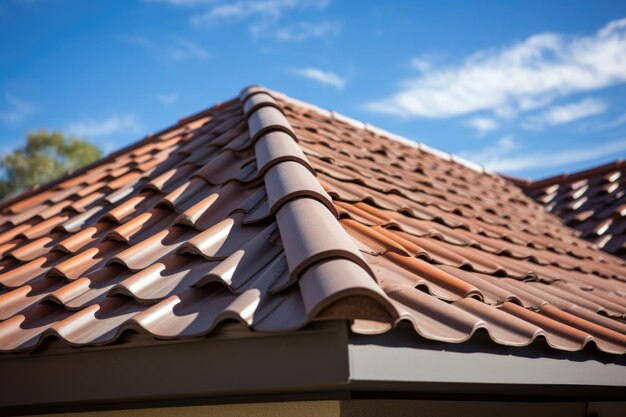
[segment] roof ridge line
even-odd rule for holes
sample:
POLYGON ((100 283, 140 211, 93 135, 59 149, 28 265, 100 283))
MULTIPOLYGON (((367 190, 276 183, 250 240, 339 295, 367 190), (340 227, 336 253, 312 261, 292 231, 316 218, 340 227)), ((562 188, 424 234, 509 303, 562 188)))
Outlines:
POLYGON ((159 136, 149 133, 141 139, 107 155, 100 159, 88 164, 70 171, 55 179, 46 183, 38 185, 23 191, 15 195, 0 201, 0 211, 14 204, 33 196, 34 195, 52 188, 61 183, 72 179, 86 172, 91 169, 104 164, 129 151, 144 145, 152 140, 154 140, 159 136))
POLYGON ((362 122, 333 110, 327 110, 320 107, 289 96, 281 92, 268 89, 271 94, 279 98, 309 110, 314 111, 323 116, 328 117, 343 122, 352 126, 378 135, 416 149, 429 153, 447 161, 454 162, 477 172, 492 175, 498 175, 486 167, 474 162, 468 160, 455 154, 449 153, 432 147, 420 141, 413 140, 378 127, 366 122, 362 122))
POLYGON ((91 169, 104 164, 132 150, 140 147, 154 140, 158 140, 162 136, 182 126, 187 123, 205 116, 209 113, 219 109, 230 103, 233 99, 222 101, 197 113, 182 118, 173 124, 159 130, 145 134, 142 138, 110 153, 93 162, 68 172, 53 180, 36 186, 0 201, 0 211, 14 204, 33 196, 34 195, 53 188, 62 183, 83 174, 91 169))
POLYGON ((535 180, 529 179, 521 181, 522 187, 528 190, 539 188, 561 183, 581 180, 590 177, 588 176, 601 175, 614 170, 623 168, 626 164, 626 162, 622 159, 617 159, 617 160, 607 163, 595 166, 582 170, 571 173, 566 172, 555 176, 535 180))
POLYGON ((331 198, 316 178, 316 172, 307 159, 298 143, 298 138, 284 114, 280 105, 274 98, 268 89, 258 86, 251 86, 242 90, 239 96, 248 122, 252 144, 255 148, 257 167, 265 182, 271 213, 276 215, 279 232, 283 230, 281 234, 290 271, 290 279, 294 280, 312 265, 334 258, 345 258, 355 263, 374 278, 374 274, 369 265, 361 255, 356 245, 337 220, 338 214, 331 198))

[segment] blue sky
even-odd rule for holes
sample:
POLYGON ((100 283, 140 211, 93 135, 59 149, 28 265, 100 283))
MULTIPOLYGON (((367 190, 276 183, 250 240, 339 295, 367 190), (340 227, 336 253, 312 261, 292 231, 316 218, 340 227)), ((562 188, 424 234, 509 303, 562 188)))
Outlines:
POLYGON ((626 156, 626 1, 457 1, 435 2, 410 1, 268 0, 254 1, 180 0, 113 1, 7 0, 0 3, 0 151, 4 153, 23 143, 25 132, 36 128, 60 129, 90 139, 109 152, 171 124, 179 118, 236 95, 243 86, 257 83, 468 159, 512 175, 535 178, 573 171, 626 156))

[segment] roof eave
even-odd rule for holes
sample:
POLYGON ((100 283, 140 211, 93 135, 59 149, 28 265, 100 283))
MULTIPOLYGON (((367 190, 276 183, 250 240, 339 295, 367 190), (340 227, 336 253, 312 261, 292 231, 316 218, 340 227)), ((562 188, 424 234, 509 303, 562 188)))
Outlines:
POLYGON ((411 335, 412 329, 402 326, 385 334, 364 336, 349 334, 349 348, 351 379, 350 389, 354 392, 391 392, 398 395, 448 399, 550 401, 573 401, 616 400, 626 398, 626 357, 604 354, 591 346, 577 352, 556 351, 536 341, 529 346, 521 347, 494 346, 487 334, 476 334, 472 339, 461 344, 451 344, 418 339, 411 335))
POLYGON ((239 328, 210 338, 145 345, 128 344, 116 347, 88 348, 0 356, 0 374, 5 376, 0 401, 0 415, 20 413, 74 411, 247 402, 323 399, 374 398, 425 398, 487 400, 566 401, 620 400, 626 396, 626 367, 624 358, 607 355, 607 362, 590 358, 584 352, 569 354, 558 352, 540 357, 528 348, 503 349, 479 343, 452 345, 407 338, 403 328, 378 336, 360 336, 349 333, 345 322, 326 322, 289 334, 264 335, 239 328))
POLYGON ((49 412, 135 408, 212 403, 229 403, 235 398, 249 397, 251 402, 257 398, 300 395, 340 390, 347 385, 349 377, 347 349, 347 329, 343 322, 328 322, 289 334, 263 335, 235 326, 240 330, 206 338, 191 339, 146 345, 130 342, 126 345, 71 349, 60 347, 59 351, 0 355, 0 373, 2 377, 0 403, 0 415, 32 414, 42 410, 49 412))

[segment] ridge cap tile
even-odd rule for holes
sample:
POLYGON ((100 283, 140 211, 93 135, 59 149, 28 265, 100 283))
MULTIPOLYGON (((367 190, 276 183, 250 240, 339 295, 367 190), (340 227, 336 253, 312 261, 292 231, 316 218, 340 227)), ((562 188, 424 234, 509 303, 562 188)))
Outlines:
POLYGON ((324 204, 335 217, 338 217, 338 213, 333 203, 331 198, 313 175, 301 164, 291 161, 284 161, 274 165, 265 174, 267 194, 270 207, 270 212, 275 213, 283 205, 296 198, 305 197, 309 197, 317 200, 324 204))
POLYGON ((247 99, 253 95, 261 93, 269 94, 271 97, 270 91, 263 87, 259 85, 251 85, 242 89, 238 97, 240 103, 244 103, 247 99))
MULTIPOLYGON (((297 278, 304 269, 321 260, 333 256, 342 256, 355 261, 372 276, 372 271, 353 245, 337 220, 338 213, 329 196, 312 173, 304 169, 305 165, 288 160, 277 162, 265 173, 264 178, 271 211, 275 211, 279 229, 284 240, 292 240, 284 246, 292 278, 297 278), (309 219, 319 224, 320 228, 333 234, 324 236, 313 235, 311 229, 289 214, 300 208, 306 210, 308 215, 315 216, 309 219), (304 203, 297 200, 313 198, 324 206, 332 216, 327 215, 309 202, 304 203), (334 238, 334 242, 329 245, 316 245, 313 239, 329 239, 334 238), (299 239, 295 240, 291 239, 292 234, 299 234, 299 239)), ((258 100, 248 108, 250 115, 248 121, 253 143, 263 135, 272 131, 269 129, 279 129, 297 141, 297 136, 280 108, 274 109, 275 100, 260 88, 254 88, 254 95, 250 96, 250 89, 245 90, 246 102, 256 97, 258 100), (273 116, 263 118, 254 116, 265 110, 272 112, 273 116)), ((300 157, 298 151, 294 157, 300 157)))
POLYGON ((282 109, 272 96, 268 93, 259 91, 252 95, 249 95, 243 102, 243 108, 244 114, 248 117, 259 108, 266 106, 274 107, 275 108, 282 112, 282 109))
POLYGON ((369 265, 363 258, 355 244, 329 210, 320 201, 307 198, 299 198, 292 201, 288 204, 283 205, 276 214, 279 230, 284 243, 284 247, 292 277, 297 277, 308 267, 315 263, 328 258, 337 257, 349 259, 357 263, 373 277, 373 273, 369 265))
POLYGON ((300 163, 304 166, 316 177, 317 173, 308 160, 301 148, 296 142, 292 140, 291 136, 281 131, 272 131, 260 136, 259 140, 255 143, 255 151, 257 162, 257 167, 260 176, 263 176, 269 168, 278 163, 289 160, 300 163))
POLYGON ((298 140, 295 134, 291 128, 284 114, 278 109, 272 106, 260 106, 250 114, 248 120, 248 125, 251 135, 251 143, 255 143, 262 135, 272 131, 282 131, 290 135, 294 140, 298 140))

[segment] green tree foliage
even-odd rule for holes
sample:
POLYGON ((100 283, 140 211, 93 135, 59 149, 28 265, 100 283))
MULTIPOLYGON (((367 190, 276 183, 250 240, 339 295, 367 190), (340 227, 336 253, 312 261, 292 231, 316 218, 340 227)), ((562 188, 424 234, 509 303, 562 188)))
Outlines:
POLYGON ((50 132, 43 129, 27 134, 27 144, 4 156, 0 163, 0 167, 3 173, 3 177, 0 181, 0 199, 19 192, 51 181, 68 172, 100 159, 102 154, 99 148, 87 141, 67 136, 61 132, 50 132))

